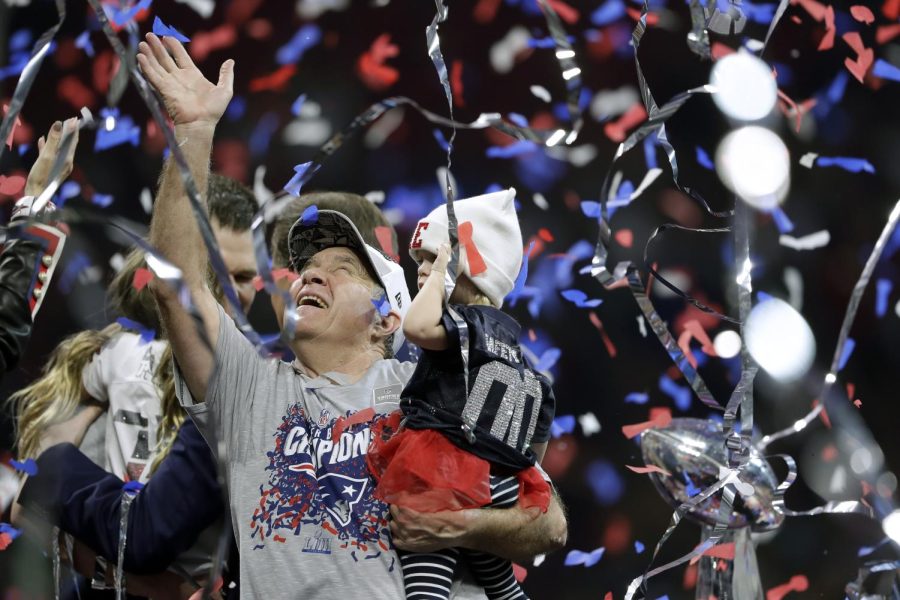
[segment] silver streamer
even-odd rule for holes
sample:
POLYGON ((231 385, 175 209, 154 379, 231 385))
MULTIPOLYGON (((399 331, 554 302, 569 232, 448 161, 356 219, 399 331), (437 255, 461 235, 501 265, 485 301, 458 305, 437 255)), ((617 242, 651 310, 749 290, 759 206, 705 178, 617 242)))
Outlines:
MULTIPOLYGON (((65 0, 55 0, 55 5, 58 17, 57 23, 43 33, 35 44, 30 58, 18 80, 6 113, 0 125, 0 139, 4 142, 8 137, 22 108, 43 61, 50 50, 50 46, 56 34, 62 25, 66 17, 65 0)), ((6 150, 6 143, 0 143, 0 159, 6 150)))

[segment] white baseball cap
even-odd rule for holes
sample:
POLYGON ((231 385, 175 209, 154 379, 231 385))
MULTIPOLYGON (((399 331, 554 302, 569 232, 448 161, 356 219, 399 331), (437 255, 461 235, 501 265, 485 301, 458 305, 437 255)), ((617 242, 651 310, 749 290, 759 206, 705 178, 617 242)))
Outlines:
MULTIPOLYGON (((472 225, 472 241, 485 264, 487 270, 472 276, 465 246, 460 242, 460 272, 468 277, 478 289, 488 297, 494 306, 501 308, 503 300, 512 290, 522 264, 522 235, 514 204, 516 189, 508 189, 454 201, 453 206, 459 227, 469 221, 472 225)), ((436 208, 427 216, 420 220, 410 243, 410 256, 418 263, 423 262, 420 253, 424 251, 436 255, 441 245, 449 241, 447 208, 445 204, 436 208)))
MULTIPOLYGON (((289 231, 288 240, 291 267, 299 274, 309 259, 322 250, 333 247, 345 247, 356 251, 367 267, 377 276, 379 284, 384 288, 392 310, 397 311, 403 319, 411 302, 410 295, 402 268, 378 250, 365 243, 359 231, 350 219, 342 213, 331 210, 319 210, 315 222, 304 223, 302 217, 295 222, 289 231)), ((393 337, 393 348, 395 355, 403 345, 404 339, 402 328, 398 328, 393 337)))

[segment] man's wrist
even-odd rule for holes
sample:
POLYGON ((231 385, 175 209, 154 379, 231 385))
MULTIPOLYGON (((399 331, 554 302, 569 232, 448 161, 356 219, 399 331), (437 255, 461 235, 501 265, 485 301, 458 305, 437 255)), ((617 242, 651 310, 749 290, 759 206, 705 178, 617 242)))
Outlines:
POLYGON ((179 142, 183 141, 181 136, 206 136, 213 137, 218 121, 194 121, 186 123, 181 123, 175 124, 175 130, 176 138, 179 142))

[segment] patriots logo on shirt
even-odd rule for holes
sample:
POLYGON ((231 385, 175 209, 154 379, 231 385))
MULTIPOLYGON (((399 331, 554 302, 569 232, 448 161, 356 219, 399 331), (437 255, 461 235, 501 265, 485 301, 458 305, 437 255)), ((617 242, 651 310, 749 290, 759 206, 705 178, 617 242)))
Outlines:
POLYGON ((318 478, 319 486, 319 497, 324 507, 337 523, 344 527, 350 523, 351 515, 356 504, 362 499, 369 480, 362 478, 356 478, 338 473, 328 473, 318 478))

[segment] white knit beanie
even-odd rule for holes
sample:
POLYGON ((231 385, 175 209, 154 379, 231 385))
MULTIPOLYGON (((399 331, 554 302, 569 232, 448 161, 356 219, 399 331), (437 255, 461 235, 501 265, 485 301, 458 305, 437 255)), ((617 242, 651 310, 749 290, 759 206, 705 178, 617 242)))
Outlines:
MULTIPOLYGON (((453 201, 460 240, 460 263, 461 273, 466 275, 482 293, 488 297, 494 306, 501 307, 505 296, 512 291, 522 263, 523 245, 521 232, 514 205, 515 188, 453 201), (469 256, 473 244, 478 256, 469 256), (470 261, 475 266, 476 274, 471 275, 470 261), (481 261, 485 268, 479 272, 481 261), (466 243, 470 239, 472 244, 466 243)), ((419 253, 424 251, 437 255, 440 245, 449 242, 447 209, 444 204, 419 221, 410 244, 410 255, 418 264, 422 260, 419 253)))

